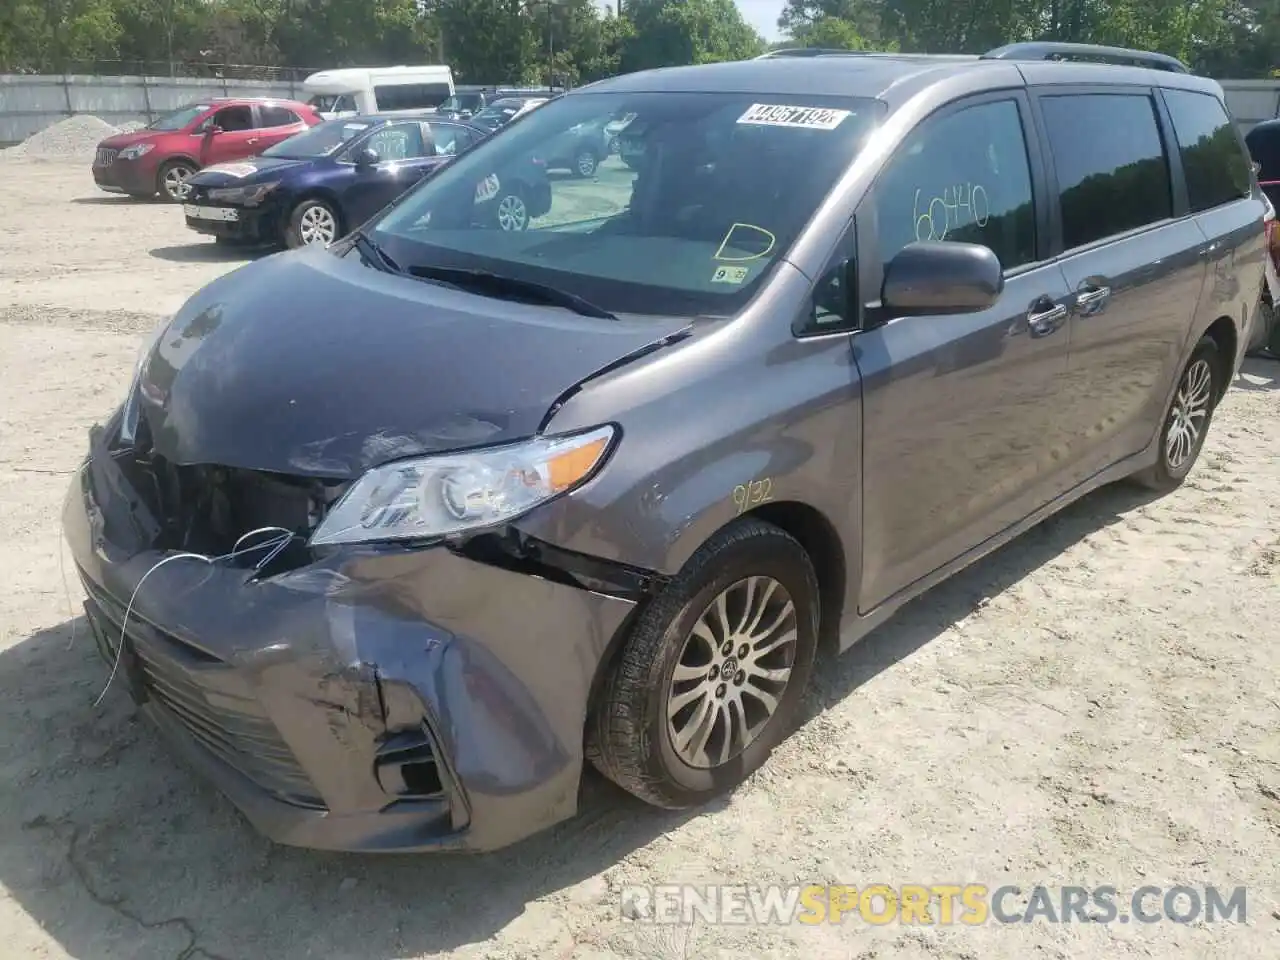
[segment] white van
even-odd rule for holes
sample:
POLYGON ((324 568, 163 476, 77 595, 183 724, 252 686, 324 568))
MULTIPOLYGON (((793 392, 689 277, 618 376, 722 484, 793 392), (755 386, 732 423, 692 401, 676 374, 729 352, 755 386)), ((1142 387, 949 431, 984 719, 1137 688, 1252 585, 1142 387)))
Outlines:
POLYGON ((308 76, 302 85, 309 97, 308 103, 327 119, 352 115, 384 112, 433 110, 454 95, 455 89, 450 67, 442 65, 350 68, 321 71, 308 76))

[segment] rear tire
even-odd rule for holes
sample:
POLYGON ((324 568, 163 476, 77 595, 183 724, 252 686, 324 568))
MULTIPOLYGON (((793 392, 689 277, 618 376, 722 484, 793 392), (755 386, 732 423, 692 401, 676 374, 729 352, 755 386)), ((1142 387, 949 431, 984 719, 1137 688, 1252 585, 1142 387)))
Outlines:
POLYGON ((494 202, 494 222, 498 229, 507 232, 520 232, 528 229, 529 222, 532 218, 525 192, 517 187, 502 193, 494 202))
POLYGON ((1132 476, 1135 482, 1162 493, 1170 491, 1181 485, 1197 460, 1206 438, 1215 408, 1225 388, 1225 371, 1227 362, 1212 339, 1206 335, 1200 339, 1179 378, 1177 389, 1164 415, 1158 443, 1158 460, 1154 465, 1132 476))
POLYGON ((694 806, 735 788, 760 767, 791 728, 812 672, 819 627, 819 591, 812 563, 800 543, 778 527, 755 519, 741 519, 722 530, 696 552, 677 576, 643 609, 618 655, 605 674, 587 724, 586 754, 601 774, 650 805, 672 809, 694 806))

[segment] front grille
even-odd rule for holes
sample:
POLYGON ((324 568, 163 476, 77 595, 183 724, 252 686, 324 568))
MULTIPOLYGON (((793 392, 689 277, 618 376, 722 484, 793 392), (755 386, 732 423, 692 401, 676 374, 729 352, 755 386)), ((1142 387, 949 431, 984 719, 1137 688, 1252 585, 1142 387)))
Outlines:
MULTIPOLYGON (((130 612, 127 634, 148 695, 171 716, 180 722, 198 743, 266 791, 292 804, 323 808, 323 802, 261 706, 230 665, 139 619, 136 609, 130 612)), ((100 618, 108 653, 114 658, 125 608, 87 577, 80 577, 100 618)))
POLYGON ((114 162, 119 151, 116 149, 99 147, 96 152, 95 165, 103 167, 109 166, 114 162))

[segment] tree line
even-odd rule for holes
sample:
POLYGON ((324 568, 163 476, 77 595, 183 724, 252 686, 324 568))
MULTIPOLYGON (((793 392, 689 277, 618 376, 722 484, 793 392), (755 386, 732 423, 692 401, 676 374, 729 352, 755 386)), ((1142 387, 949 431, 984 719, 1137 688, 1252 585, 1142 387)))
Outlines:
MULTIPOLYGON (((770 46, 744 19, 732 0, 610 0, 615 6, 603 9, 593 0, 8 0, 0 5, 0 73, 111 72, 104 64, 146 63, 152 72, 160 64, 185 74, 202 64, 254 64, 303 70, 360 65, 441 62, 451 64, 459 83, 582 83, 619 73, 654 67, 741 59, 763 53, 770 46)), ((816 46, 842 49, 975 54, 1012 41, 1043 39, 1110 44, 1167 52, 1212 77, 1280 77, 1280 0, 788 0, 778 23, 785 39, 774 46, 816 46)))

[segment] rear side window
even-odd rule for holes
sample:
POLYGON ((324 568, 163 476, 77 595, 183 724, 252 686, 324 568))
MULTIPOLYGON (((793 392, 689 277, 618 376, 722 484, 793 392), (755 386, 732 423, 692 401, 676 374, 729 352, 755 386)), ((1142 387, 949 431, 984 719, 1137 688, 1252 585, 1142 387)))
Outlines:
POLYGON ((1047 95, 1041 99, 1060 195, 1064 248, 1070 249, 1167 219, 1173 212, 1169 168, 1157 123, 1154 102, 1148 94, 1047 95))
POLYGON ((268 128, 294 125, 302 122, 298 116, 291 110, 275 105, 265 105, 260 108, 261 127, 268 128))
POLYGON ((1035 260, 1035 224, 1032 184, 1023 127, 1017 102, 1008 100, 971 105, 936 119, 928 119, 910 135, 886 167, 875 189, 881 263, 886 263, 907 244, 914 241, 947 240, 981 244, 993 249, 1006 271, 1035 260))
POLYGON ((1221 102, 1212 95, 1189 91, 1165 89, 1163 94, 1172 119, 1184 169, 1191 212, 1200 212, 1250 195, 1251 183, 1248 158, 1242 150, 1231 120, 1221 102))

